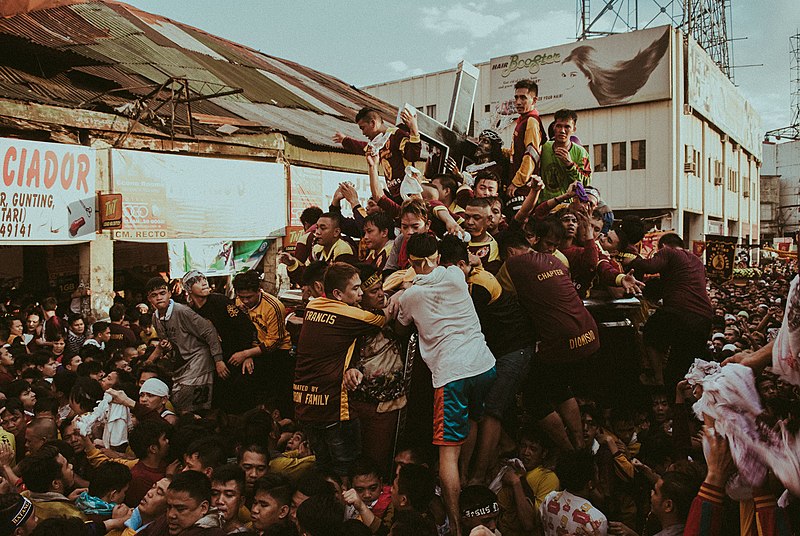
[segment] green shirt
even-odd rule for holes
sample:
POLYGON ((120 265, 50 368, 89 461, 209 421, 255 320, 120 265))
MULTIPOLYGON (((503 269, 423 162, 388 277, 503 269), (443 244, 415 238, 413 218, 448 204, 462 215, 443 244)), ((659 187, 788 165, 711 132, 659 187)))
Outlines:
POLYGON ((554 153, 554 141, 547 141, 542 148, 541 157, 541 176, 544 183, 544 188, 539 199, 540 203, 566 193, 570 184, 576 181, 580 181, 585 185, 589 185, 591 181, 591 170, 588 152, 581 146, 572 142, 569 151, 570 159, 576 164, 569 169, 554 153))

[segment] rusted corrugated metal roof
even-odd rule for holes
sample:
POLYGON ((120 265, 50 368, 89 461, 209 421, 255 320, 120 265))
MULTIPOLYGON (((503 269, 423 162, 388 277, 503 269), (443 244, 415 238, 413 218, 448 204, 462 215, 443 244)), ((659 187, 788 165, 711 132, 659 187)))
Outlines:
POLYGON ((16 84, 4 81, 5 80, 0 79, 0 95, 4 98, 15 100, 35 102, 41 104, 46 104, 57 105, 60 104, 37 94, 16 84))
POLYGON ((297 107, 315 110, 319 109, 293 92, 285 83, 281 84, 262 75, 258 70, 237 65, 225 61, 221 61, 193 52, 189 52, 199 64, 203 65, 212 73, 216 74, 218 78, 225 80, 231 86, 244 88, 243 96, 252 103, 266 103, 289 107, 297 107))
POLYGON ((99 79, 112 82, 122 88, 129 88, 128 91, 138 95, 144 95, 150 92, 151 81, 137 74, 116 66, 106 65, 92 65, 90 66, 79 66, 72 69, 74 71, 81 72, 99 79))
POLYGON ((79 16, 94 26, 103 30, 112 38, 118 38, 142 33, 142 29, 116 11, 113 5, 108 5, 96 2, 92 2, 84 4, 76 4, 69 7, 79 16))
MULTIPOLYGON (((59 104, 63 106, 75 107, 77 103, 88 100, 93 96, 95 92, 76 86, 66 74, 60 73, 52 77, 46 78, 37 76, 16 68, 5 66, 0 66, 0 78, 5 84, 7 88, 16 87, 19 92, 27 95, 32 98, 35 96, 39 97, 36 101, 51 104, 59 104)), ((122 105, 127 100, 110 96, 109 105, 122 105)))
MULTIPOLYGON (((223 137, 212 128, 230 118, 230 122, 248 129, 279 131, 317 147, 332 148, 331 134, 337 130, 356 136, 361 134, 351 120, 358 109, 367 105, 377 108, 388 119, 393 119, 396 110, 389 105, 337 79, 293 62, 273 57, 195 28, 110 0, 79 1, 73 4, 24 13, 0 20, 0 43, 11 52, 0 57, 0 95, 6 98, 108 111, 148 94, 172 77, 187 79, 192 98, 209 97, 192 103, 192 111, 213 118, 212 127, 195 119, 192 123, 201 133, 223 137), (219 93, 234 93, 215 97, 219 93)), ((175 124, 186 126, 185 106, 180 104, 176 113, 175 124)), ((165 128, 163 118, 147 123, 161 130, 165 128)), ((168 89, 158 96, 165 99, 169 93, 168 89)))
POLYGON ((265 70, 279 77, 289 86, 299 88, 310 93, 345 117, 354 117, 357 110, 365 106, 371 106, 381 111, 386 118, 392 120, 396 113, 396 108, 334 77, 319 72, 296 63, 262 53, 258 51, 226 40, 190 27, 184 27, 185 30, 211 49, 238 64, 265 70))
POLYGON ((105 31, 95 26, 75 12, 71 6, 65 6, 17 15, 13 17, 0 20, 0 32, 21 37, 39 45, 57 48, 61 46, 92 43, 108 35, 105 31))
POLYGON ((331 136, 338 129, 347 135, 357 137, 361 135, 359 129, 354 123, 327 115, 307 110, 284 108, 267 104, 231 102, 223 102, 223 106, 240 116, 276 131, 291 135, 299 131, 305 131, 305 138, 309 143, 321 147, 332 147, 331 136))

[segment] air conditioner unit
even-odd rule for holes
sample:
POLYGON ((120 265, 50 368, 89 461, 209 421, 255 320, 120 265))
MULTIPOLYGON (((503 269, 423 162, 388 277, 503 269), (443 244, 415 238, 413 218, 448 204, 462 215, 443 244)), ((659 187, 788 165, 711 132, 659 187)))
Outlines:
POLYGON ((684 172, 687 173, 695 174, 696 172, 696 167, 695 163, 691 162, 688 162, 684 164, 684 172))
POLYGON ((720 176, 715 176, 714 179, 714 185, 716 185, 718 186, 723 184, 723 178, 720 176))

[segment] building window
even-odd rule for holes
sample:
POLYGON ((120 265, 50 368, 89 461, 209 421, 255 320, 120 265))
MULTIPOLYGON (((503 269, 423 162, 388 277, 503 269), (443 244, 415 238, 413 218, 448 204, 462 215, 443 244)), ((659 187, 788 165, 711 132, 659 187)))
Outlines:
POLYGON ((627 157, 626 152, 626 142, 618 142, 616 143, 612 143, 612 171, 626 170, 627 157))
POLYGON ((699 150, 695 150, 693 154, 693 162, 695 162, 697 170, 696 171, 696 176, 702 179, 703 175, 703 169, 701 157, 699 150))
POLYGON ((426 115, 427 115, 433 119, 436 119, 436 105, 434 104, 435 105, 430 105, 426 106, 426 115))
POLYGON ((594 172, 604 172, 609 171, 607 167, 608 163, 607 144, 600 145, 594 145, 594 172))
POLYGON ((491 110, 491 106, 490 104, 486 104, 484 108, 484 112, 487 113, 489 113, 491 110))
POLYGON ((646 141, 644 140, 631 141, 631 170, 646 169, 646 141))
POLYGON ((728 170, 728 187, 729 191, 734 192, 738 192, 739 190, 738 177, 738 173, 733 170, 728 170))

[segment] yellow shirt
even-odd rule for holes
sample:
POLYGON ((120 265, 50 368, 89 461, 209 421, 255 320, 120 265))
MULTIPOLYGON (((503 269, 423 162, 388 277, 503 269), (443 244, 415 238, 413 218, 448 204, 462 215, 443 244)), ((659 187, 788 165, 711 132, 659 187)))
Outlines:
POLYGON ((46 500, 36 500, 31 498, 32 493, 27 490, 21 494, 33 502, 35 510, 35 514, 40 521, 52 518, 68 518, 75 517, 87 522, 86 516, 79 510, 77 506, 68 500, 55 498, 46 500))
MULTIPOLYGON (((258 339, 263 352, 270 352, 276 350, 291 350, 291 337, 287 330, 285 321, 286 315, 283 303, 275 297, 261 290, 261 298, 255 307, 248 310, 249 316, 257 330, 258 339)), ((242 307, 242 302, 237 298, 236 305, 242 307)))
POLYGON ((553 256, 557 258, 560 261, 568 268, 570 267, 568 259, 564 255, 560 250, 556 249, 553 253, 553 256))
POLYGON ((299 457, 298 451, 288 451, 270 460, 269 465, 269 472, 282 474, 294 482, 304 475, 306 471, 314 466, 316 460, 315 455, 311 455, 304 457, 299 457))
MULTIPOLYGON (((504 486, 497 495, 501 513, 498 519, 498 527, 503 536, 524 536, 528 534, 523 529, 516 510, 513 492, 511 488, 504 486)), ((559 481, 555 473, 540 466, 527 473, 525 477, 526 482, 534 496, 533 501, 528 493, 526 498, 531 504, 535 512, 538 512, 539 508, 547 494, 559 488, 559 481)))
POLYGON ((14 435, 8 432, 1 428, 0 429, 0 443, 3 443, 9 446, 16 457, 15 444, 15 439, 14 435))
MULTIPOLYGON (((314 261, 324 261, 328 263, 335 261, 339 256, 348 255, 354 256, 353 248, 348 242, 340 238, 333 245, 326 253, 324 246, 320 244, 315 244, 312 248, 309 256, 305 263, 307 265, 314 261)), ((291 273, 298 268, 301 264, 295 259, 294 263, 286 268, 291 273)))

